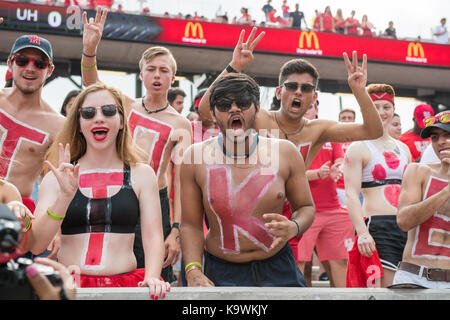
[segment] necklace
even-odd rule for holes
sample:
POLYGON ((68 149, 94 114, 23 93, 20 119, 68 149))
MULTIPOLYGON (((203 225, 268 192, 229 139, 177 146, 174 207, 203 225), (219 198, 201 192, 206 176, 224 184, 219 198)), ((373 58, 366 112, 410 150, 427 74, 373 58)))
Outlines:
POLYGON ((223 143, 223 138, 222 134, 219 134, 218 138, 218 142, 221 147, 224 154, 224 155, 234 159, 241 158, 249 158, 251 154, 255 151, 257 146, 259 142, 259 136, 257 133, 255 138, 253 143, 250 148, 248 153, 246 153, 243 155, 234 155, 229 153, 226 149, 224 144, 223 143))
POLYGON ((277 117, 277 113, 276 112, 274 113, 276 122, 279 128, 283 133, 285 135, 285 139, 288 140, 288 135, 294 135, 298 133, 303 129, 305 121, 302 117, 302 123, 301 125, 295 132, 291 133, 286 133, 282 128, 279 122, 277 117))
POLYGON ((159 109, 157 109, 153 111, 148 109, 145 104, 144 101, 145 97, 146 96, 142 97, 142 105, 146 112, 150 114, 155 113, 161 112, 162 111, 166 109, 167 107, 168 109, 169 104, 168 104, 165 106, 159 109))

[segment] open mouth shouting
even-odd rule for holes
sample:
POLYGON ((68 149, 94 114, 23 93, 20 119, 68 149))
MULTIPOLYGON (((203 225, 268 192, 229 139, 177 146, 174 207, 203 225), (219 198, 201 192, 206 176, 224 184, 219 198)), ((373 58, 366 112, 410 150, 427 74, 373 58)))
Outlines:
POLYGON ((108 134, 109 130, 108 128, 104 127, 93 127, 91 131, 95 140, 97 141, 101 141, 105 140, 108 134))
POLYGON ((228 126, 231 131, 232 134, 236 136, 244 134, 244 120, 242 116, 240 115, 232 115, 229 119, 228 123, 229 125, 228 126))
POLYGON ((295 113, 299 113, 302 105, 302 103, 301 99, 294 98, 291 105, 291 111, 295 113))

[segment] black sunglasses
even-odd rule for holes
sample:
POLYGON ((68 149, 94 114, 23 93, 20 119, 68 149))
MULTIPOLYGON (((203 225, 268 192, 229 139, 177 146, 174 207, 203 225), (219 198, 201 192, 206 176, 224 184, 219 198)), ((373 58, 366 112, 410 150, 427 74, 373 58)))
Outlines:
POLYGON ((38 58, 31 58, 26 56, 18 55, 14 55, 12 59, 18 66, 23 67, 28 65, 30 61, 34 63, 35 67, 39 69, 45 69, 49 66, 50 62, 48 59, 38 58))
POLYGON ((311 93, 315 88, 315 86, 311 84, 307 83, 299 84, 296 82, 286 82, 282 84, 286 89, 287 91, 294 92, 298 90, 299 86, 300 86, 302 94, 303 93, 311 93))
POLYGON ((248 98, 244 97, 244 98, 235 99, 223 98, 217 101, 215 104, 216 109, 221 112, 227 112, 231 109, 233 101, 241 110, 247 110, 252 106, 253 102, 252 98, 248 98))
MULTIPOLYGON (((80 108, 80 114, 83 119, 91 119, 95 117, 97 111, 97 107, 82 107, 84 108, 80 108)), ((117 111, 117 106, 113 105, 104 105, 100 107, 104 116, 109 117, 116 115, 117 111)))

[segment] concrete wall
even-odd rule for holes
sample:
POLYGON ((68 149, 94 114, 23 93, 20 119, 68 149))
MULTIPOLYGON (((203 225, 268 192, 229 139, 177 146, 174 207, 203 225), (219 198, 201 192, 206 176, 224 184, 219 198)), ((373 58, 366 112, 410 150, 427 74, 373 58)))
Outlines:
MULTIPOLYGON (((371 288, 276 288, 242 287, 237 288, 225 287, 213 287, 209 288, 195 287, 172 287, 170 292, 166 294, 165 300, 450 300, 450 291, 446 289, 399 289, 371 288)), ((77 290, 77 299, 82 300, 149 300, 149 294, 148 288, 81 288, 77 290)))

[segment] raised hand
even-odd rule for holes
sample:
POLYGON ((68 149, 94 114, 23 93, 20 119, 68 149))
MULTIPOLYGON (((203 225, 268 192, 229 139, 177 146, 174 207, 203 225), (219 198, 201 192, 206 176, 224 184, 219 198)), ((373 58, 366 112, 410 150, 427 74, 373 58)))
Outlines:
POLYGON ((0 17, 0 25, 3 21, 3 19, 4 18, 0 17))
POLYGON ((353 51, 352 56, 352 61, 350 62, 349 58, 346 52, 343 53, 344 61, 347 68, 348 74, 348 82, 350 87, 352 91, 357 90, 365 90, 367 82, 367 56, 365 53, 363 56, 362 66, 358 65, 357 51, 353 51))
POLYGON ((83 17, 82 15, 83 23, 83 47, 86 53, 90 55, 95 53, 98 45, 101 39, 105 23, 107 17, 108 9, 104 8, 102 13, 102 7, 97 7, 97 11, 96 14, 95 19, 91 17, 88 23, 87 16, 87 11, 83 12, 83 17))
POLYGON ((70 145, 66 144, 65 149, 60 142, 59 145, 59 167, 55 168, 49 161, 45 161, 45 164, 49 166, 56 178, 60 187, 60 192, 62 196, 73 198, 78 188, 79 170, 79 164, 75 165, 70 163, 71 158, 70 155, 70 145))
POLYGON ((256 27, 253 27, 251 32, 246 42, 244 42, 245 30, 243 29, 240 34, 238 42, 233 52, 232 62, 230 64, 236 71, 241 72, 253 59, 253 50, 263 37, 265 34, 264 30, 254 39, 257 29, 256 27))

